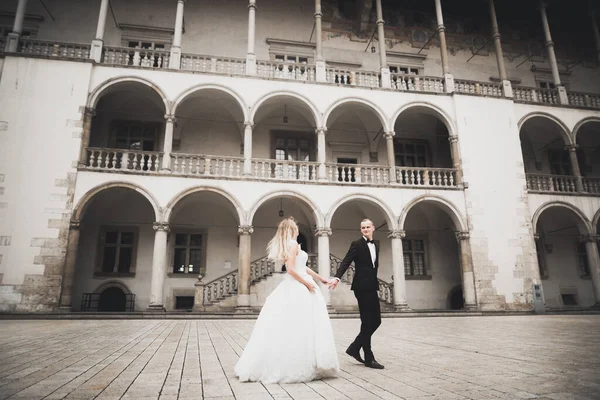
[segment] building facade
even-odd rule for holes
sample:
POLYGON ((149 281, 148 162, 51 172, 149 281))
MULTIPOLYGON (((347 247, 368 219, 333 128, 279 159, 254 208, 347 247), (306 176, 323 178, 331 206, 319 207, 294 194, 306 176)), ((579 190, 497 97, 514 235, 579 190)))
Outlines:
MULTIPOLYGON (((515 18, 506 2, 498 6, 491 0, 442 4, 441 0, 421 2, 376 0, 363 2, 322 0, 283 2, 274 0, 213 2, 185 0, 63 2, 42 3, 14 0, 0 3, 0 245, 0 309, 4 312, 193 310, 201 312, 257 310, 281 277, 281 267, 266 261, 266 245, 282 217, 295 216, 300 227, 299 241, 310 256, 309 266, 328 277, 343 257, 363 218, 372 218, 380 245, 380 299, 389 311, 464 309, 530 311, 538 298, 548 308, 594 307, 600 304, 600 35, 595 10, 583 4, 540 3, 515 18)), ((347 284, 325 294, 333 310, 354 309, 355 300, 347 284)))

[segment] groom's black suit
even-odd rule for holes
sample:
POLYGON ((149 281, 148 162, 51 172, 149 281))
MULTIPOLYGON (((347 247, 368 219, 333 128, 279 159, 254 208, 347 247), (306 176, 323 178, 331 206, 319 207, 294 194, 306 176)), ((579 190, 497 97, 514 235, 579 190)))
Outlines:
POLYGON ((352 243, 346 255, 340 265, 335 275, 339 280, 354 261, 355 273, 351 288, 353 290, 358 303, 361 321, 361 329, 359 334, 350 347, 359 350, 362 346, 365 356, 365 360, 367 363, 375 359, 371 350, 371 336, 381 324, 381 319, 379 299, 378 295, 379 285, 377 276, 379 256, 379 247, 374 242, 375 248, 375 261, 373 264, 371 253, 368 246, 366 238, 362 237, 352 243))

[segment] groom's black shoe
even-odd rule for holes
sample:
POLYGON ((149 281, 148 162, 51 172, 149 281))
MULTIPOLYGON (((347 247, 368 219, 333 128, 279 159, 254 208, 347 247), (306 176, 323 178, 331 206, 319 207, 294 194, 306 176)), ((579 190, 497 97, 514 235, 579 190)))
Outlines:
POLYGON ((378 363, 376 360, 373 359, 365 362, 365 366, 370 368, 377 369, 384 369, 384 366, 378 363))
POLYGON ((354 358, 361 363, 365 363, 360 354, 360 346, 356 346, 352 344, 347 348, 346 353, 347 354, 354 358))

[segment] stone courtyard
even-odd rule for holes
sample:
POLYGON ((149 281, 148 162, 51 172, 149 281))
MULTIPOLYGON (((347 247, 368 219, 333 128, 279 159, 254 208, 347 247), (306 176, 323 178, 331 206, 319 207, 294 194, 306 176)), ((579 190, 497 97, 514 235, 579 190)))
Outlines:
POLYGON ((379 362, 385 365, 385 370, 369 370, 344 354, 345 349, 359 329, 359 319, 332 319, 342 371, 337 378, 301 384, 264 385, 259 383, 239 383, 233 375, 233 368, 252 330, 254 320, 229 319, 225 320, 187 319, 153 320, 0 320, 0 399, 218 399, 408 399, 412 400, 497 399, 600 399, 600 315, 548 315, 543 316, 496 316, 417 318, 385 318, 374 338, 374 352, 379 362))

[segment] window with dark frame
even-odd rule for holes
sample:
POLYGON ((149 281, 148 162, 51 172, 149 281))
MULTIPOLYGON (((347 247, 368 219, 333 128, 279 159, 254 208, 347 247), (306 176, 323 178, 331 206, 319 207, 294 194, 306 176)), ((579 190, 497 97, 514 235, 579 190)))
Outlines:
POLYGON ((112 146, 119 149, 124 149, 148 151, 155 151, 158 135, 162 126, 161 122, 130 121, 128 120, 113 121, 110 141, 112 146))
POLYGON ((548 156, 550 167, 550 171, 552 175, 572 175, 572 172, 570 158, 568 151, 563 149, 548 149, 548 156))
POLYGON ((176 233, 175 235, 173 264, 173 273, 182 274, 196 274, 200 273, 204 266, 203 263, 203 252, 204 248, 203 239, 203 234, 199 233, 176 233))
POLYGON ((101 244, 102 258, 100 264, 100 272, 105 273, 130 273, 132 269, 134 260, 135 244, 136 233, 129 229, 109 228, 101 232, 101 244))
POLYGON ((395 160, 396 166, 413 167, 425 167, 429 166, 429 146, 426 141, 394 140, 394 146, 395 160))
MULTIPOLYGON (((131 39, 124 38, 122 41, 123 45, 130 48, 139 50, 140 56, 143 58, 148 56, 152 64, 151 67, 158 68, 165 67, 166 61, 164 52, 170 50, 171 42, 161 41, 154 41, 131 39), (154 53, 153 50, 160 51, 160 53, 154 53)), ((135 51, 131 51, 129 54, 129 65, 133 65, 134 61, 135 51)))
POLYGON ((405 276, 427 276, 426 253, 425 240, 421 239, 402 239, 403 247, 404 264, 405 272, 405 276))
MULTIPOLYGON (((311 147, 311 142, 307 137, 300 135, 289 135, 276 135, 274 142, 274 156, 275 160, 284 161, 296 161, 307 162, 311 161, 310 151, 311 147)), ((310 178, 310 169, 302 165, 290 164, 287 168, 288 177, 302 180, 310 178)), ((275 177, 282 178, 284 174, 283 168, 286 167, 282 164, 275 163, 271 172, 275 177)))

